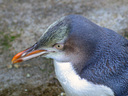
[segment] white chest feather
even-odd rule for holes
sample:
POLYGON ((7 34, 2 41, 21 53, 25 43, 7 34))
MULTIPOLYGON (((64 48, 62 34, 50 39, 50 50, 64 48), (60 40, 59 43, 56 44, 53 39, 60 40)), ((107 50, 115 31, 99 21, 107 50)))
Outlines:
POLYGON ((55 71, 56 75, 58 79, 65 91, 66 92, 66 96, 114 96, 114 94, 112 90, 108 87, 103 85, 99 85, 93 84, 94 83, 88 81, 84 79, 81 79, 80 76, 77 75, 71 64, 72 63, 66 62, 63 63, 61 62, 54 61, 55 71))

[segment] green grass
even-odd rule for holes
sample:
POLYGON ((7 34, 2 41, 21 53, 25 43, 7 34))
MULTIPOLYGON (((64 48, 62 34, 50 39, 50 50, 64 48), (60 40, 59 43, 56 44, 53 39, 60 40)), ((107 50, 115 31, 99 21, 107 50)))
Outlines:
POLYGON ((20 37, 20 34, 13 35, 9 34, 5 34, 4 32, 0 32, 0 46, 3 46, 4 49, 7 49, 11 47, 11 42, 15 40, 16 38, 20 37))
POLYGON ((127 39, 128 37, 128 32, 125 32, 124 35, 127 39))

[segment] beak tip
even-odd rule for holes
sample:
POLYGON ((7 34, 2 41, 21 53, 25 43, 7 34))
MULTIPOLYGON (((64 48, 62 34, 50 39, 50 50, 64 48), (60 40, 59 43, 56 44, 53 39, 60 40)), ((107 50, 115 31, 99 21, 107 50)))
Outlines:
POLYGON ((11 64, 14 64, 14 61, 11 61, 11 64))
POLYGON ((14 64, 14 60, 12 58, 11 63, 12 64, 14 64))
POLYGON ((21 59, 22 55, 26 55, 23 53, 27 50, 23 50, 25 51, 22 51, 16 54, 12 59, 11 63, 13 64, 18 63, 24 61, 21 59))
POLYGON ((16 58, 13 57, 11 63, 14 64, 16 59, 16 58))
POLYGON ((13 61, 12 59, 11 63, 13 64, 18 63, 24 61, 22 59, 18 59, 13 61))

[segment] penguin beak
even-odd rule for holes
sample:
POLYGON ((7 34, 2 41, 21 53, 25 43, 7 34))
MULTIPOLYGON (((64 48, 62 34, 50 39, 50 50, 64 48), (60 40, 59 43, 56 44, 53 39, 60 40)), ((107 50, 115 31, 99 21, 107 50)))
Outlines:
POLYGON ((21 62, 34 58, 48 53, 48 51, 46 50, 35 50, 36 46, 36 44, 31 47, 25 50, 18 53, 14 56, 12 60, 12 64, 21 62))

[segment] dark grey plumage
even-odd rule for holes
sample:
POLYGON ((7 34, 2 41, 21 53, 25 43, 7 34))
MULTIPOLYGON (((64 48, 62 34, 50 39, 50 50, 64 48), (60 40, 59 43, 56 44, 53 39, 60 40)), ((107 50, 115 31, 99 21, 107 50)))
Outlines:
POLYGON ((87 80, 91 81, 96 84, 101 84, 105 85, 109 87, 114 91, 115 95, 116 96, 127 96, 128 94, 128 40, 126 40, 126 39, 115 32, 109 29, 101 27, 91 22, 85 18, 81 16, 77 15, 69 15, 71 16, 66 17, 71 19, 70 30, 70 35, 72 35, 70 38, 75 35, 75 42, 77 46, 84 49, 81 52, 85 53, 87 59, 83 58, 84 60, 81 70, 79 70, 79 74, 82 78, 86 78, 87 80), (82 42, 84 43, 79 43, 82 42))

